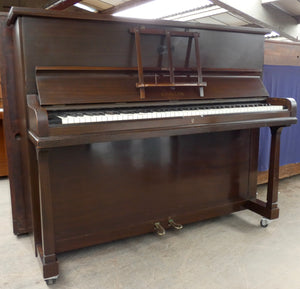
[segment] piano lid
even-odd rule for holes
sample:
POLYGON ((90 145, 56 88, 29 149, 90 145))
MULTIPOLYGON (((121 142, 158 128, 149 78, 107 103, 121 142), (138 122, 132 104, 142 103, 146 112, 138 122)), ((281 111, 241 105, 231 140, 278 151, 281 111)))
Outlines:
POLYGON ((80 20, 106 21, 115 22, 134 23, 154 25, 160 25, 172 27, 177 27, 195 29, 201 29, 221 31, 242 32, 240 33, 266 34, 272 31, 269 29, 263 28, 241 27, 226 26, 222 25, 210 24, 204 24, 188 22, 173 21, 163 20, 149 20, 115 17, 115 16, 91 13, 69 12, 53 10, 48 10, 37 8, 11 7, 9 12, 7 21, 7 25, 13 25, 18 17, 25 16, 55 18, 75 19, 80 20))

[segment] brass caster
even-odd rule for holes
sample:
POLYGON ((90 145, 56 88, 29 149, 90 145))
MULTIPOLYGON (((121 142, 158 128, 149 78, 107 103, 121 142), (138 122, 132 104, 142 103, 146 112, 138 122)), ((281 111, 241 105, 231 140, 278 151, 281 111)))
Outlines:
POLYGON ((161 236, 165 235, 166 232, 162 225, 161 226, 160 222, 156 222, 155 224, 154 222, 154 229, 157 235, 161 236))
POLYGON ((173 219, 170 218, 168 222, 169 226, 170 226, 177 230, 181 230, 183 227, 183 225, 181 224, 176 223, 173 219))

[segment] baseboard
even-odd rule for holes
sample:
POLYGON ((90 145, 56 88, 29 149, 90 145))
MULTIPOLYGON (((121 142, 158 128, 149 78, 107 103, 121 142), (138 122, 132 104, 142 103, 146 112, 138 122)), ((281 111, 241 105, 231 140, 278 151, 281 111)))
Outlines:
MULTIPOLYGON (((279 170, 279 179, 283 179, 289 177, 299 174, 300 174, 300 163, 297 163, 293 164, 288 164, 280 167, 279 170)), ((268 179, 268 171, 263 171, 265 172, 258 172, 257 184, 262 184, 267 183, 268 179)))

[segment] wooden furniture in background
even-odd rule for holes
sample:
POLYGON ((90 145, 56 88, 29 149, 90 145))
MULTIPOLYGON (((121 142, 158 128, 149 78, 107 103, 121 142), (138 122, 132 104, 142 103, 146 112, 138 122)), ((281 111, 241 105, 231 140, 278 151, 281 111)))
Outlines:
MULTIPOLYGON (((251 210, 268 219, 278 218, 279 212, 277 201, 280 136, 283 127, 296 123, 296 105, 292 99, 270 99, 261 81, 264 35, 267 31, 263 29, 219 26, 177 22, 123 19, 91 14, 74 14, 42 10, 12 9, 9 15, 8 28, 4 28, 4 47, 13 47, 15 67, 6 77, 7 89, 14 92, 15 99, 8 99, 7 123, 13 126, 18 111, 17 135, 12 133, 12 144, 22 156, 23 173, 31 180, 30 187, 35 247, 43 266, 43 276, 48 283, 59 277, 57 253, 154 231, 162 235, 169 228, 180 229, 185 224, 246 209, 251 210), (256 199, 256 193, 259 128, 269 126, 272 134, 268 194, 266 202, 256 199), (67 124, 61 122, 60 114, 72 116, 82 115, 138 115, 155 112, 155 117, 136 120, 128 119, 109 121, 106 116, 104 121, 67 124), (242 109, 241 107, 273 107, 278 110, 229 113, 221 112, 222 108, 242 109), (176 116, 174 112, 196 109, 215 111, 210 115, 194 115, 176 116), (165 119, 161 113, 171 109, 173 116, 165 119), (16 145, 16 141, 23 142, 22 150, 16 145)), ((22 215, 18 210, 13 212, 22 215)))
MULTIPOLYGON (((283 179, 289 177, 300 174, 300 163, 294 163, 285 165, 279 167, 279 179, 283 179)), ((258 172, 258 176, 257 183, 260 184, 264 184, 268 182, 268 171, 264 171, 262 172, 258 172)))
POLYGON ((264 46, 264 64, 267 65, 281 65, 296 66, 300 66, 300 45, 299 43, 287 42, 276 41, 266 40, 264 46))
MULTIPOLYGON (((300 66, 300 44, 298 43, 278 41, 266 40, 264 46, 264 64, 267 65, 297 66, 300 66)), ((300 174, 300 163, 294 163, 280 166, 279 171, 279 179, 285 178, 300 174)), ((263 184, 268 182, 268 170, 263 172, 258 172, 258 184, 263 184)))

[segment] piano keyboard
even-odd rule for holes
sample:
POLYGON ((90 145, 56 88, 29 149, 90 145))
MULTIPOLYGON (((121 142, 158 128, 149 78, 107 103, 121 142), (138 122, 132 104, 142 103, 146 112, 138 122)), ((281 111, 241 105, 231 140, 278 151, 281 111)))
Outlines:
POLYGON ((106 122, 110 122, 134 120, 161 119, 167 118, 182 117, 200 116, 202 117, 210 115, 227 114, 246 113, 261 112, 281 111, 285 108, 280 105, 259 104, 253 104, 226 105, 210 105, 206 106, 200 105, 168 106, 158 107, 153 106, 149 107, 116 108, 93 110, 77 111, 54 111, 49 112, 49 125, 60 124, 74 124, 83 123, 106 122))

